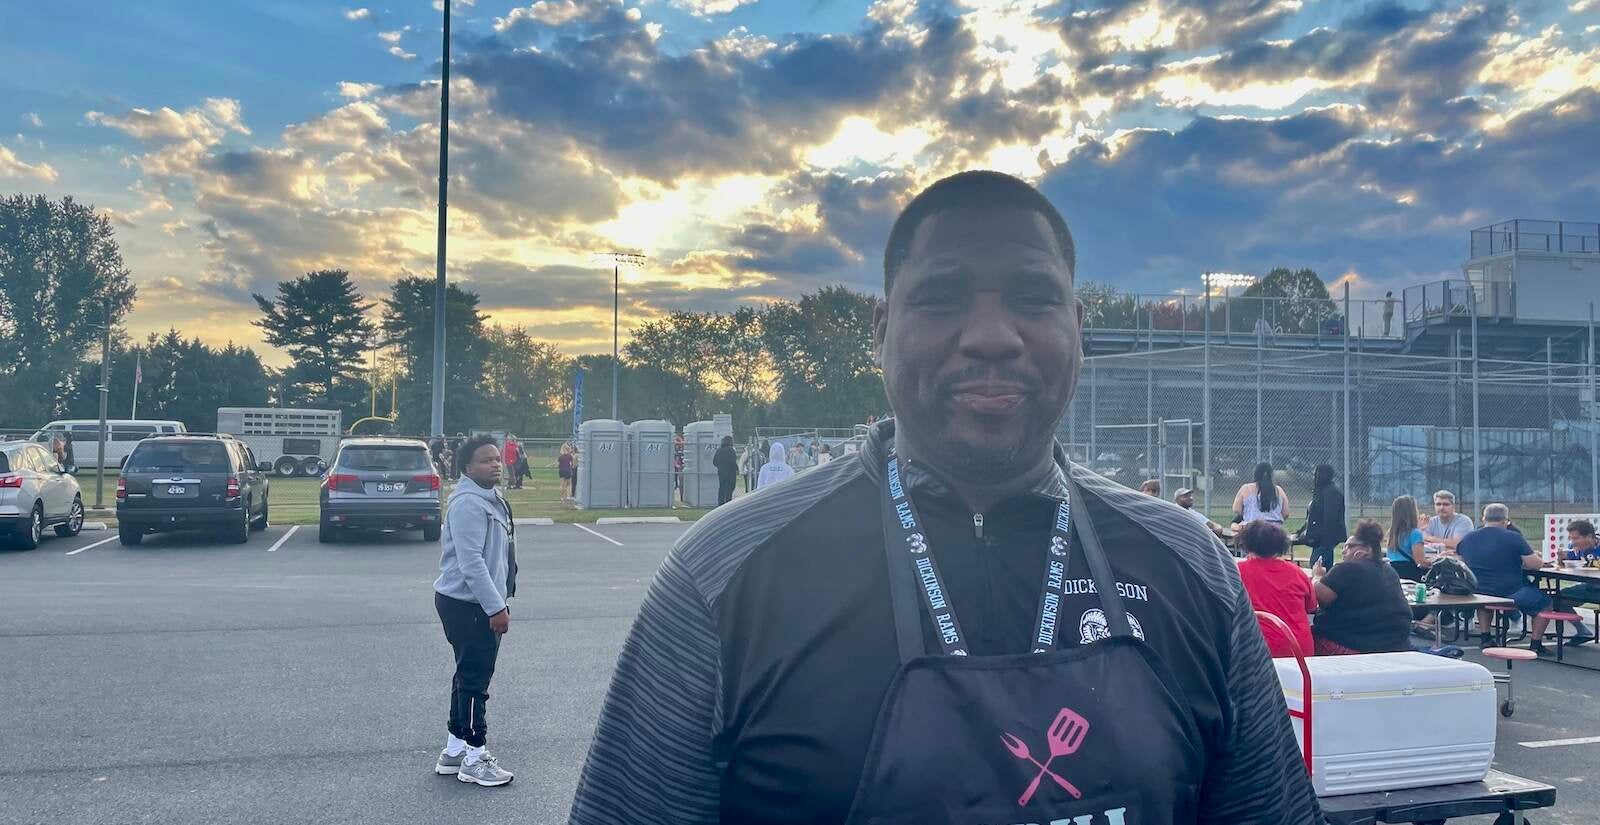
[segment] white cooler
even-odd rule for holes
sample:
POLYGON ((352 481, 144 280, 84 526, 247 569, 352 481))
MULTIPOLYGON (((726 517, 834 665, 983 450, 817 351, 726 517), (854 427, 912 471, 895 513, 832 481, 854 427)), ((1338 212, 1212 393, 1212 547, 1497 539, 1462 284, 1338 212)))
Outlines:
MULTIPOLYGON (((1318 797, 1479 781, 1485 777, 1494 755, 1497 699, 1491 672, 1478 664, 1415 652, 1309 657, 1313 696, 1313 786, 1318 797)), ((1295 658, 1273 660, 1290 710, 1302 709, 1302 677, 1295 658)), ((1303 721, 1292 719, 1296 735, 1303 749, 1303 721)))

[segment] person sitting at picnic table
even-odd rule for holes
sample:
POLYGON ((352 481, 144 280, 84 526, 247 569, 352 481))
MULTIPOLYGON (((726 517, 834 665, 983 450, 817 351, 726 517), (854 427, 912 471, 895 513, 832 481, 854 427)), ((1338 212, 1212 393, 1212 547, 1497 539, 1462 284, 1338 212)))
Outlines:
MULTIPOLYGON (((1507 529, 1509 514, 1507 506, 1501 503, 1491 503, 1484 508, 1483 516, 1484 526, 1469 532, 1456 546, 1456 553, 1468 566, 1477 579, 1477 593, 1512 599, 1516 607, 1529 619, 1532 638, 1530 648, 1536 653, 1544 653, 1542 640, 1549 621, 1537 615, 1554 605, 1550 596, 1528 582, 1526 573, 1539 570, 1544 563, 1522 536, 1507 529)), ((1488 628, 1490 624, 1487 610, 1478 610, 1479 628, 1488 628)))
MULTIPOLYGON (((1238 566, 1243 585, 1255 610, 1272 614, 1287 624, 1301 653, 1311 656, 1314 648, 1308 615, 1318 610, 1318 602, 1312 590, 1312 582, 1300 566, 1281 557, 1289 550, 1289 537, 1281 526, 1265 521, 1255 521, 1243 526, 1239 539, 1248 555, 1238 566)), ((1282 630, 1257 617, 1270 653, 1274 658, 1291 657, 1294 653, 1282 630)))
POLYGON ((1391 511, 1391 525, 1386 538, 1385 557, 1400 578, 1418 582, 1422 581, 1426 570, 1432 563, 1425 553, 1425 534, 1419 526, 1420 516, 1415 499, 1407 494, 1393 499, 1391 511))
POLYGON ((1268 463, 1262 462, 1257 465, 1254 471, 1254 481, 1241 486, 1236 494, 1232 509, 1239 524, 1262 520, 1283 524, 1290 518, 1290 508, 1283 488, 1275 484, 1273 467, 1268 463))
POLYGON ((1411 650, 1408 637, 1411 625, 1411 612, 1402 592, 1398 575, 1382 556, 1383 529, 1375 520, 1363 519, 1357 523, 1353 534, 1346 541, 1343 560, 1326 572, 1319 562, 1313 569, 1313 589, 1321 609, 1312 626, 1316 655, 1345 655, 1363 653, 1400 652, 1411 650))
MULTIPOLYGON (((1577 519, 1568 524, 1569 549, 1559 553, 1562 561, 1583 563, 1591 561, 1600 555, 1600 537, 1597 537, 1595 525, 1587 519, 1577 519)), ((1583 604, 1600 604, 1600 582, 1583 582, 1566 586, 1559 592, 1564 609, 1583 604)), ((1585 630, 1567 644, 1580 644, 1594 638, 1594 634, 1585 630)))
POLYGON ((1441 490, 1432 495, 1435 514, 1423 528, 1426 544, 1436 544, 1453 550, 1464 537, 1475 528, 1470 517, 1456 512, 1456 498, 1454 492, 1447 490, 1441 490))

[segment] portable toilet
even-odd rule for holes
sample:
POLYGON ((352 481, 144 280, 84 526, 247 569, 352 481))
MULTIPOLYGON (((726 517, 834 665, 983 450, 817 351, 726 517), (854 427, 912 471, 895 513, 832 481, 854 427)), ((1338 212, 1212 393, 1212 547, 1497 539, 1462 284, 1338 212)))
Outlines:
POLYGON ((734 435, 732 417, 730 414, 717 414, 712 417, 713 428, 717 436, 719 445, 722 437, 726 436, 730 437, 734 435))
POLYGON ((688 424, 683 429, 685 442, 684 497, 687 504, 692 507, 708 508, 717 506, 718 476, 713 461, 721 440, 713 421, 701 421, 688 424))
POLYGON ((638 508, 671 508, 673 501, 673 445, 674 427, 670 422, 659 420, 640 420, 626 426, 627 452, 627 506, 638 508))
POLYGON ((577 499, 580 508, 619 508, 624 506, 625 427, 621 421, 607 419, 584 421, 579 427, 579 465, 577 499))

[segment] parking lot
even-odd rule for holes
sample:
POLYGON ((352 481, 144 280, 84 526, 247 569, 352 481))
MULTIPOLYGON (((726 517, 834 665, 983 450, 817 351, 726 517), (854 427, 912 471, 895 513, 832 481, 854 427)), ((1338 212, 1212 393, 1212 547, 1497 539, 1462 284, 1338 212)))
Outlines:
MULTIPOLYGON (((519 593, 491 692, 490 745, 519 778, 507 788, 485 789, 433 775, 431 765, 442 739, 451 660, 430 600, 438 549, 408 533, 320 546, 314 528, 273 526, 241 546, 183 534, 152 536, 139 548, 122 548, 111 531, 48 539, 34 552, 0 551, 0 820, 8 823, 562 823, 617 651, 651 575, 684 525, 560 525, 519 528, 519 593)), ((1600 763, 1600 674, 1539 662, 1519 667, 1517 716, 1501 721, 1497 768, 1558 786, 1558 809, 1533 814, 1535 823, 1594 823, 1600 800, 1592 766, 1600 763), (1552 741, 1583 738, 1596 742, 1549 746, 1552 741)))

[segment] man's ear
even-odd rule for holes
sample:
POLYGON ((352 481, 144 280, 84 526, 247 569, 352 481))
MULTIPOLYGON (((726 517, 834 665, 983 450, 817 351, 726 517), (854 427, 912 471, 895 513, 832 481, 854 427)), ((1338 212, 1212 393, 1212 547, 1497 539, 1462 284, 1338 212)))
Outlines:
POLYGON ((874 363, 882 370, 882 355, 883 343, 886 335, 887 315, 887 296, 875 304, 873 312, 873 338, 872 347, 874 363))

